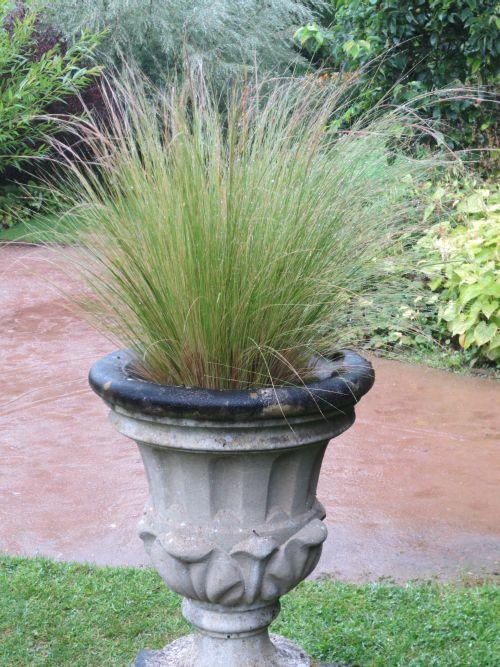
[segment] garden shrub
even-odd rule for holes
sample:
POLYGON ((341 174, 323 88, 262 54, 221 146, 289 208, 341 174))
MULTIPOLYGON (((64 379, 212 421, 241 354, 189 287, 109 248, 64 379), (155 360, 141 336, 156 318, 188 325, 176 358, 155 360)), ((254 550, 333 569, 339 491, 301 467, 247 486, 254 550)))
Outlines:
POLYGON ((458 83, 472 88, 469 99, 456 99, 445 104, 433 105, 429 112, 434 119, 444 121, 450 138, 455 147, 496 147, 498 139, 498 127, 495 121, 495 105, 487 102, 489 90, 498 86, 500 45, 498 30, 500 26, 500 6, 496 0, 397 0, 331 0, 331 26, 327 29, 313 23, 303 26, 296 34, 298 40, 311 55, 322 64, 340 71, 359 71, 364 84, 358 102, 347 112, 347 122, 387 94, 390 102, 401 103, 417 95, 458 83), (366 66, 371 61, 373 66, 366 66))
POLYGON ((36 188, 35 183, 30 180, 22 187, 15 183, 10 183, 0 184, 0 229, 7 229, 15 224, 23 217, 29 217, 36 212, 42 210, 46 204, 45 198, 41 190, 36 188))
POLYGON ((31 0, 22 4, 0 0, 0 177, 10 168, 20 169, 29 161, 45 155, 47 150, 46 136, 57 130, 57 125, 47 112, 54 103, 59 105, 89 85, 101 69, 96 66, 85 64, 97 45, 98 35, 85 31, 68 48, 59 40, 41 49, 38 40, 40 36, 38 21, 40 16, 39 5, 31 0))
POLYGON ((118 64, 124 55, 157 82, 184 69, 186 59, 202 64, 206 73, 216 85, 221 86, 245 68, 257 63, 260 69, 282 72, 292 63, 301 61, 294 47, 293 34, 297 26, 312 19, 311 3, 294 0, 222 0, 218 2, 206 0, 132 0, 50 0, 49 5, 49 20, 69 38, 79 35, 82 29, 97 30, 110 29, 103 50, 118 64))
MULTIPOLYGON (((450 172, 437 182, 429 181, 420 187, 428 195, 428 203, 421 221, 392 262, 406 266, 408 284, 396 294, 388 317, 371 327, 367 327, 365 334, 365 348, 399 354, 444 365, 451 369, 461 369, 467 366, 490 366, 499 360, 500 354, 500 288, 499 279, 500 205, 500 186, 475 180, 461 172, 450 172)), ((389 263, 386 271, 393 270, 389 263)))
POLYGON ((461 192, 456 196, 455 205, 456 214, 452 220, 439 223, 431 228, 418 245, 426 252, 427 256, 422 262, 422 268, 429 281, 429 286, 438 296, 438 318, 463 349, 473 351, 476 357, 496 361, 500 358, 500 185, 485 185, 464 196, 461 192))

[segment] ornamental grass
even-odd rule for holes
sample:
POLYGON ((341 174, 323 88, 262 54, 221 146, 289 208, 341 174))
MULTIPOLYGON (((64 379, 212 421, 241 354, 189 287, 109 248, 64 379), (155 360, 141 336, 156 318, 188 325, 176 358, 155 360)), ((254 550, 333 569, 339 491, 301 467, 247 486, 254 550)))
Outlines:
POLYGON ((96 118, 66 120, 66 129, 80 137, 79 147, 56 144, 66 175, 58 185, 73 220, 71 235, 79 250, 72 258, 71 272, 79 271, 89 289, 83 306, 95 324, 118 344, 135 352, 135 373, 157 383, 224 390, 303 383, 310 376, 314 358, 360 344, 368 329, 386 318, 396 294, 412 285, 407 266, 399 266, 401 253, 419 222, 420 186, 441 158, 429 154, 418 160, 412 147, 421 144, 422 133, 432 133, 412 107, 377 107, 348 130, 339 129, 334 121, 346 103, 345 85, 310 76, 253 82, 234 90, 223 110, 201 75, 194 73, 181 84, 160 93, 133 75, 103 83, 107 120, 96 118))

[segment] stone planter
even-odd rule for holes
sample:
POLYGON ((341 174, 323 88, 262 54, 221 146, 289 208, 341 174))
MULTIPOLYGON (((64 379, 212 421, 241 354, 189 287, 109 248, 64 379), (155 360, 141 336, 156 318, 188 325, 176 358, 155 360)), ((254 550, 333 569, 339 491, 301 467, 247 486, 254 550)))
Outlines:
POLYGON ((132 376, 128 369, 131 358, 127 351, 118 351, 93 364, 89 378, 91 386, 111 408, 110 419, 119 432, 137 441, 143 459, 151 492, 140 526, 140 535, 153 564, 169 588, 183 595, 183 615, 198 630, 146 658, 143 664, 191 667, 268 667, 310 665, 310 659, 292 642, 268 634, 268 626, 279 613, 279 598, 308 576, 317 564, 327 532, 322 520, 326 513, 315 495, 324 451, 329 441, 354 423, 354 405, 375 381, 371 365, 356 353, 342 350, 333 361, 322 360, 315 371, 316 379, 306 386, 242 391, 220 391, 155 385, 132 376))

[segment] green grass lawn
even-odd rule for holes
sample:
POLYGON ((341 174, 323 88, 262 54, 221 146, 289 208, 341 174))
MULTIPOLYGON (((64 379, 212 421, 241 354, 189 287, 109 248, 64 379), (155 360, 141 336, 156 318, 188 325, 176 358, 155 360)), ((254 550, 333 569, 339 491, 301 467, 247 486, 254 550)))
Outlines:
MULTIPOLYGON (((318 660, 343 662, 358 666, 445 667, 494 667, 500 664, 500 589, 492 583, 477 585, 409 584, 403 587, 386 584, 357 585, 324 581, 305 583, 282 600, 282 614, 272 629, 298 641, 318 660)), ((85 565, 56 563, 48 560, 0 557, 0 663, 3 667, 48 665, 53 666, 127 666, 139 649, 145 647, 160 647, 189 630, 181 617, 179 597, 167 590, 155 572, 148 569, 106 568, 85 565)))
POLYGON ((59 242, 60 236, 66 229, 68 224, 68 218, 61 218, 59 214, 45 215, 38 214, 25 222, 20 222, 6 229, 0 229, 0 243, 5 242, 44 243, 59 242))

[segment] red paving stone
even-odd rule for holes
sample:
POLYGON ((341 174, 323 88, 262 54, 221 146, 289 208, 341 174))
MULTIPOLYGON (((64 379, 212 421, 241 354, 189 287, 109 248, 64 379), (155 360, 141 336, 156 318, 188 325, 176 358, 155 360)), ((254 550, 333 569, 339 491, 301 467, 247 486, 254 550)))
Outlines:
MULTIPOLYGON (((317 573, 330 573, 343 579, 364 580, 385 576, 397 579, 436 576, 446 579, 464 572, 493 573, 500 569, 500 516, 499 469, 500 451, 499 384, 494 381, 453 375, 449 373, 387 360, 375 360, 377 384, 357 409, 358 420, 352 429, 329 445, 317 493, 327 508, 329 535, 317 573)), ((63 284, 71 291, 80 289, 59 272, 46 249, 3 245, 0 249, 0 387, 0 551, 12 554, 39 554, 61 559, 120 565, 148 564, 135 528, 146 496, 146 483, 140 458, 133 443, 115 433, 106 420, 106 408, 85 384, 90 363, 114 347, 68 310, 53 284, 63 284)))

